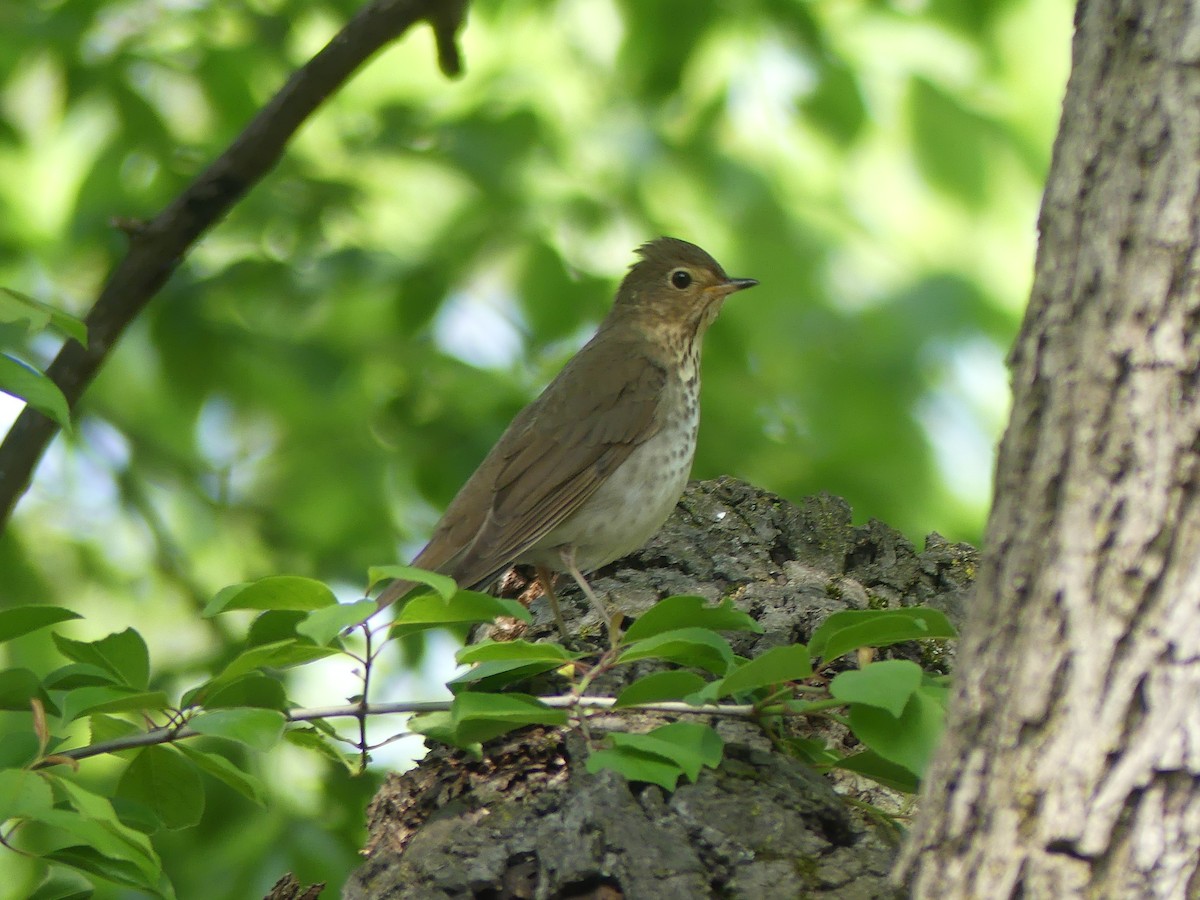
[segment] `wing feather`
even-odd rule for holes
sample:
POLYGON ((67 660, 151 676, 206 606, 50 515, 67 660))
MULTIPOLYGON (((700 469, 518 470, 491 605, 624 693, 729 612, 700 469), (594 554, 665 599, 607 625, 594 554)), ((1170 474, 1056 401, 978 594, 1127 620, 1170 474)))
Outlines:
POLYGON ((609 333, 607 341, 589 343, 533 403, 521 412, 448 508, 431 541, 413 563, 454 576, 463 586, 477 586, 494 578, 580 508, 614 469, 661 428, 661 401, 666 379, 666 369, 637 350, 640 342, 609 333))

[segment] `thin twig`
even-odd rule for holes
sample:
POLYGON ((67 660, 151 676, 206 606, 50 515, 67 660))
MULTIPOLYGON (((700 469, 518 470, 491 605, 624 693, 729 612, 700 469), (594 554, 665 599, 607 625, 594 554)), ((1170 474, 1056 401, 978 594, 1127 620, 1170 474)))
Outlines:
POLYGON ((358 701, 359 745, 361 770, 366 772, 368 761, 367 716, 368 701, 372 669, 375 657, 372 652, 372 634, 370 628, 364 624, 362 628, 365 635, 365 657, 367 661, 362 670, 362 688, 358 701))
MULTIPOLYGON (((297 709, 284 713, 290 723, 336 718, 360 718, 370 716, 448 711, 454 701, 447 700, 371 703, 357 703, 338 706, 297 709)), ((55 752, 56 757, 79 760, 108 753, 165 743, 199 735, 188 724, 177 726, 163 727, 78 748, 55 752)), ((621 708, 630 711, 756 719, 764 712, 751 704, 711 704, 695 706, 679 701, 664 701, 621 708)), ((613 709, 617 700, 613 697, 581 697, 568 694, 538 699, 549 708, 603 711, 613 709)), ((807 711, 781 709, 772 711, 771 715, 792 716, 808 715, 807 711)))

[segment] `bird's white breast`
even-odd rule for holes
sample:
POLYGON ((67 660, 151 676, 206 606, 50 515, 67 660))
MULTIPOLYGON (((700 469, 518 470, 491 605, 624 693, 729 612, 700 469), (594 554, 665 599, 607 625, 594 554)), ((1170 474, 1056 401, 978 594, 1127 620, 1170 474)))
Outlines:
POLYGON ((540 541, 520 560, 561 570, 561 563, 556 548, 569 544, 575 547, 577 565, 585 572, 597 569, 642 547, 660 528, 672 511, 687 484, 694 455, 699 418, 698 379, 694 376, 686 382, 672 379, 667 388, 675 394, 664 398, 665 419, 658 432, 636 448, 601 484, 583 506, 540 541))

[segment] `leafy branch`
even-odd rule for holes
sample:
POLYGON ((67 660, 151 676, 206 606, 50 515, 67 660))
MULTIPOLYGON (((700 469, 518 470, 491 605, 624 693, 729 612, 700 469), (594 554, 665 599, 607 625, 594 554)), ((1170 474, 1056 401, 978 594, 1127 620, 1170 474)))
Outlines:
MULTIPOLYGON (((578 728, 587 741, 589 773, 608 769, 667 790, 721 763, 725 743, 705 718, 736 717, 759 722, 778 749, 818 767, 851 769, 897 789, 914 791, 939 732, 946 685, 907 659, 873 660, 871 649, 913 639, 949 639, 955 632, 940 612, 919 608, 847 611, 831 614, 805 644, 776 646, 748 659, 737 656, 725 634, 763 630, 728 599, 713 607, 694 596, 670 596, 643 613, 607 649, 575 649, 550 641, 486 640, 463 647, 456 659, 467 669, 449 683, 452 700, 379 702, 368 697, 379 654, 398 640, 439 627, 464 632, 502 617, 531 623, 529 610, 514 601, 458 589, 443 576, 392 566, 372 573, 424 581, 431 589, 406 600, 384 626, 362 621, 376 610, 371 600, 340 605, 327 585, 304 577, 276 576, 224 589, 207 607, 209 617, 239 610, 256 612, 243 649, 219 670, 175 699, 153 685, 147 645, 133 628, 89 642, 50 633, 66 664, 43 676, 19 667, 0 672, 0 709, 33 711, 29 729, 0 736, 0 824, 0 843, 18 852, 33 852, 16 840, 23 823, 58 833, 70 847, 40 854, 49 863, 167 898, 174 894, 146 832, 190 827, 199 821, 204 807, 203 773, 217 779, 256 802, 263 803, 267 791, 254 775, 208 745, 185 739, 207 736, 263 753, 286 741, 359 771, 376 745, 367 744, 366 721, 375 716, 408 714, 408 731, 480 756, 488 742, 523 727, 578 728), (347 704, 302 709, 287 697, 281 671, 340 655, 357 663, 363 690, 347 704), (847 726, 867 749, 850 755, 799 734, 791 722, 807 717, 831 717, 847 726), (124 764, 111 800, 83 788, 70 777, 83 759, 119 755, 124 764), (647 731, 589 730, 588 719, 617 716, 648 713, 666 720, 647 731), (80 720, 87 722, 92 740, 85 746, 66 749, 63 733, 80 720), (329 722, 342 717, 359 720, 357 739, 342 737, 329 722), (610 676, 625 684, 614 696, 593 691, 610 676), (858 656, 859 666, 835 673, 834 660, 858 656), (365 633, 365 653, 347 646, 355 631, 365 633), (342 748, 353 746, 361 765, 342 748)), ((80 618, 62 607, 32 606, 0 611, 0 643, 80 618)))
MULTIPOLYGON (((317 55, 295 72, 230 145, 191 184, 158 214, 147 221, 118 220, 130 246, 107 280, 83 322, 86 332, 73 328, 68 318, 54 324, 71 335, 44 375, 0 355, 0 386, 29 401, 0 446, 0 528, 27 488, 37 462, 125 331, 186 256, 193 244, 276 165, 293 135, 322 103, 339 88, 373 54, 423 19, 431 22, 437 41, 440 65, 445 75, 457 75, 461 67, 454 39, 465 13, 466 0, 375 0, 363 7, 317 55)), ((7 299, 26 299, 8 292, 7 299)))

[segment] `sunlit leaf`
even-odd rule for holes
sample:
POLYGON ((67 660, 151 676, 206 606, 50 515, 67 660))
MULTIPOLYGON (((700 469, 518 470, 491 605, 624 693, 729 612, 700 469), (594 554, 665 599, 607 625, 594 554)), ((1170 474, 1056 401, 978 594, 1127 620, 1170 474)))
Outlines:
POLYGON ((716 634, 703 628, 682 628, 660 633, 648 638, 630 643, 618 656, 618 663, 627 663, 645 659, 656 659, 702 668, 719 675, 724 675, 733 664, 734 655, 728 642, 716 634))
POLYGON ((169 702, 165 693, 161 691, 143 691, 115 686, 80 687, 70 692, 62 700, 62 719, 68 722, 86 714, 122 712, 157 712, 167 707, 169 702))
POLYGON ((596 750, 589 754, 586 763, 586 770, 590 773, 594 774, 606 769, 612 770, 620 774, 630 781, 636 781, 659 785, 666 791, 674 791, 679 779, 684 773, 680 766, 662 755, 627 746, 610 749, 596 750))
POLYGON ((681 595, 665 598, 637 618, 624 635, 625 641, 632 642, 671 630, 694 627, 718 631, 749 631, 762 634, 762 626, 747 614, 734 608, 731 600, 725 599, 717 607, 709 607, 703 597, 681 595))
POLYGON ((293 640, 261 645, 246 650, 229 663, 214 682, 227 682, 260 668, 274 668, 285 669, 340 653, 336 648, 318 646, 293 640))
POLYGON ((392 635, 401 635, 432 628, 490 622, 501 616, 513 617, 526 622, 532 621, 527 609, 516 601, 496 598, 475 591, 459 591, 449 600, 444 600, 441 596, 430 594, 420 594, 404 603, 394 621, 391 631, 392 635))
POLYGON ((52 808, 53 798, 51 789, 45 778, 33 772, 13 769, 0 770, 0 823, 15 818, 35 817, 52 808))
POLYGON ((70 410, 65 397, 60 389, 50 378, 7 354, 0 353, 0 391, 21 399, 68 431, 71 427, 70 410))
POLYGON ((647 733, 612 732, 607 738, 615 748, 633 748, 645 753, 651 753, 669 759, 694 782, 704 766, 713 767, 719 765, 723 752, 723 741, 710 726, 692 723, 678 722, 656 728, 647 733))
POLYGON ((460 664, 470 664, 480 662, 506 660, 564 662, 580 658, 581 654, 572 652, 558 644, 547 642, 530 642, 523 640, 511 641, 484 641, 465 647, 457 653, 456 658, 460 664))
POLYGON ((253 708, 223 709, 202 713, 189 719, 188 724, 195 731, 201 734, 233 740, 260 751, 270 750, 279 742, 286 724, 286 718, 276 710, 253 708))
POLYGON ((67 313, 37 299, 8 287, 0 286, 0 323, 26 320, 30 331, 37 332, 51 326, 64 335, 74 339, 83 345, 87 346, 87 328, 83 321, 67 313))
POLYGON ((387 565, 370 568, 368 572, 368 582, 372 587, 383 580, 396 579, 410 581, 429 586, 444 600, 450 600, 459 589, 453 580, 449 577, 412 566, 402 565, 387 565))
POLYGON ((649 674, 633 682, 617 696, 615 706, 619 708, 670 700, 680 700, 703 687, 706 683, 702 677, 694 673, 683 671, 663 671, 649 674))
POLYGON ((717 696, 726 696, 807 678, 813 674, 807 648, 803 645, 797 644, 772 648, 737 667, 724 678, 717 689, 717 696))
POLYGON ((109 673, 121 684, 135 688, 146 688, 149 680, 149 653, 143 637, 131 627, 91 642, 73 640, 58 634, 51 635, 55 644, 63 655, 80 663, 95 666, 109 673))
POLYGON ((337 604, 312 611, 295 629, 298 634, 309 638, 319 645, 326 645, 339 636, 346 628, 360 623, 377 611, 378 605, 373 601, 361 601, 349 604, 337 604))
POLYGON ((952 638, 957 633, 943 612, 921 607, 881 610, 847 610, 832 614, 813 632, 808 645, 811 655, 829 661, 861 647, 881 647, 909 640, 932 638, 952 638))
POLYGON ((297 576, 282 575, 265 577, 256 581, 227 587, 220 591, 203 611, 206 616, 239 609, 270 610, 317 610, 337 603, 336 598, 328 586, 318 580, 297 576))
POLYGON ((851 730, 862 743, 881 757, 906 769, 918 777, 923 774, 942 733, 946 709, 939 700, 921 691, 916 691, 911 697, 898 717, 882 709, 862 704, 851 705, 849 717, 851 730))
POLYGON ((880 708, 897 717, 901 715, 910 698, 922 681, 923 674, 919 665, 907 660, 882 660, 871 663, 859 670, 848 670, 837 675, 829 685, 830 694, 835 698, 850 703, 860 703, 880 708))
POLYGON ((567 712, 549 708, 533 697, 519 694, 489 694, 465 692, 455 696, 448 719, 440 717, 412 718, 409 727, 434 737, 429 728, 434 725, 442 739, 463 747, 478 745, 515 729, 534 724, 553 726, 564 725, 567 721, 567 712))
POLYGON ((80 618, 79 614, 65 608, 53 606, 21 606, 0 610, 0 643, 60 622, 80 618))

